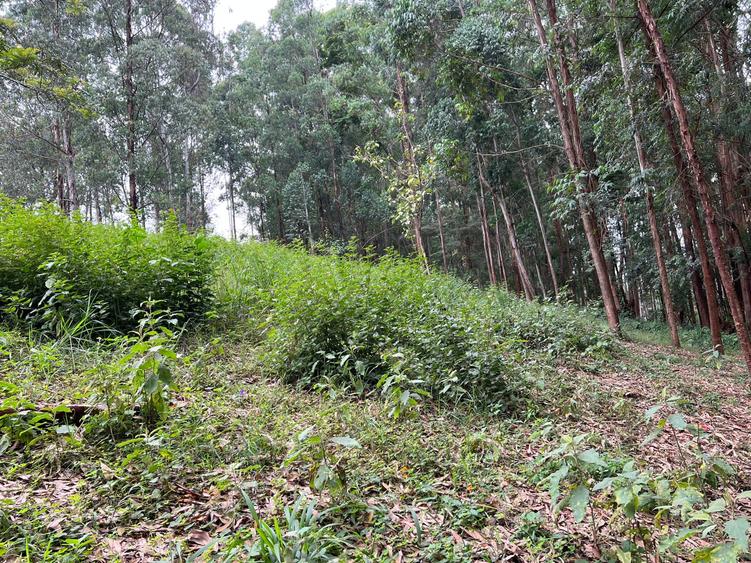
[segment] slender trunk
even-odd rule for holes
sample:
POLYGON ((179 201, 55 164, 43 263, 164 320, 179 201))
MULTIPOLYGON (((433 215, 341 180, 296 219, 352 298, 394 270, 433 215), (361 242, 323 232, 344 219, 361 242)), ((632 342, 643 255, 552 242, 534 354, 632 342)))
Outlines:
POLYGON ((461 243, 460 243, 462 254, 462 269, 466 272, 471 272, 473 267, 471 254, 472 246, 472 241, 471 237, 467 235, 469 222, 469 211, 467 206, 463 201, 461 205, 463 220, 463 228, 460 232, 466 233, 461 236, 461 243))
MULTIPOLYGON (((657 94, 660 99, 660 113, 669 143, 678 180, 683 192, 685 205, 696 244, 704 287, 704 295, 713 348, 720 353, 724 352, 721 329, 720 310, 715 289, 715 280, 701 220, 697 210, 697 203, 693 188, 688 177, 688 171, 673 124, 673 117, 669 108, 670 102, 660 64, 656 62, 653 69, 657 94)), ((651 40, 644 29, 646 39, 649 45, 651 54, 656 60, 656 54, 652 45, 651 40)))
MULTIPOLYGON (((230 229, 231 240, 235 241, 237 240, 236 221, 235 195, 234 192, 234 179, 232 171, 231 163, 228 168, 229 169, 228 180, 228 198, 230 229)), ((307 200, 305 209, 307 214, 307 200)))
POLYGON ((421 195, 423 187, 420 169, 416 159, 412 137, 412 133, 408 118, 410 105, 405 81, 400 66, 396 66, 396 85, 400 106, 399 111, 401 120, 402 136, 402 147, 405 158, 410 165, 412 173, 417 180, 419 193, 412 193, 413 198, 420 200, 415 204, 417 208, 412 211, 411 220, 416 251, 427 271, 429 266, 422 236, 422 213, 423 199, 421 195))
POLYGON ((501 274, 505 288, 508 289, 508 278, 503 258, 502 243, 502 238, 500 234, 500 231, 496 199, 497 195, 492 193, 492 199, 494 215, 494 222, 495 238, 497 253, 497 261, 501 274))
POLYGON ((482 181, 480 184, 480 191, 477 197, 478 210, 480 217, 483 240, 489 279, 491 285, 497 285, 497 279, 495 269, 494 259, 492 249, 492 244, 487 214, 487 209, 485 203, 485 191, 482 181))
MULTIPOLYGON (((56 197, 59 207, 66 215, 70 215, 70 202, 65 193, 65 179, 61 170, 60 154, 65 154, 65 148, 63 139, 62 126, 60 114, 58 114, 53 121, 52 128, 53 143, 58 153, 56 157, 55 174, 53 183, 56 197)), ((56 41, 60 40, 61 17, 60 0, 55 0, 54 5, 54 18, 52 24, 52 30, 53 36, 56 41)), ((63 162, 63 169, 67 170, 67 166, 63 162)))
POLYGON ((709 315, 707 307, 707 300, 706 295, 702 286, 700 270, 698 270, 693 266, 696 262, 696 254, 694 248, 693 234, 691 225, 685 217, 682 220, 682 230, 685 242, 686 253, 692 265, 691 278, 694 299, 698 313, 699 318, 699 322, 702 327, 710 327, 709 315))
POLYGON ((191 205, 192 177, 190 162, 190 135, 185 140, 183 147, 183 170, 184 202, 184 221, 187 228, 190 229, 193 227, 193 221, 191 205))
POLYGON ((558 281, 547 237, 546 230, 542 217, 533 186, 531 182, 528 167, 525 159, 522 156, 520 159, 526 184, 529 191, 540 231, 543 246, 547 264, 553 287, 555 298, 557 301, 559 297, 559 292, 558 281))
POLYGON ((132 0, 125 0, 125 71, 124 82, 126 99, 127 125, 127 162, 129 207, 132 213, 137 213, 139 204, 136 181, 135 158, 136 130, 135 131, 136 119, 134 72, 132 53, 133 40, 132 21, 133 9, 132 0))
MULTIPOLYGON (((744 315, 747 327, 751 319, 751 284, 749 278, 749 263, 740 234, 741 230, 745 231, 746 227, 740 204, 736 199, 738 176, 735 164, 735 142, 726 138, 719 127, 719 132, 715 146, 720 186, 721 200, 723 204, 727 237, 733 246, 732 256, 738 271, 740 295, 742 299, 744 315)), ((718 55, 709 18, 704 19, 707 40, 706 51, 715 71, 722 101, 728 100, 725 71, 718 55)), ((724 110, 710 92, 710 108, 716 119, 720 120, 724 110)))
POLYGON ((564 283, 568 283, 571 276, 572 266, 569 245, 567 237, 560 220, 556 219, 554 221, 554 226, 559 256, 558 265, 559 277, 564 283))
MULTIPOLYGON (((533 286, 523 259, 518 243, 512 217, 508 210, 503 193, 502 189, 499 185, 497 192, 498 198, 498 206, 500 207, 507 229, 507 237, 518 272, 526 299, 530 301, 534 300, 535 295, 533 286)), ((480 181, 490 191, 490 187, 483 170, 483 163, 481 157, 477 154, 478 164, 478 173, 480 181)))
POLYGON ((538 262, 535 260, 533 260, 535 267, 536 274, 537 278, 540 288, 542 294, 543 300, 547 300, 547 295, 545 287, 539 266, 538 262))
POLYGON ((94 200, 96 216, 96 223, 102 223, 102 211, 100 199, 100 191, 98 187, 94 189, 94 200))
MULTIPOLYGON (((204 171, 202 166, 199 173, 199 183, 201 203, 201 225, 203 230, 205 231, 207 226, 206 197, 205 199, 204 171)), ((234 227, 235 223, 234 212, 234 201, 233 204, 233 213, 232 222, 234 227)))
POLYGON ((634 253, 629 236, 629 225, 628 216, 626 210, 625 202, 621 200, 621 219, 623 243, 622 253, 624 258, 624 276, 628 282, 628 300, 629 308, 633 317, 637 319, 641 317, 640 299, 638 279, 635 275, 633 279, 628 279, 625 273, 626 268, 625 261, 633 262, 634 253))
POLYGON ((496 285, 497 281, 495 277, 495 272, 492 253, 490 250, 491 246, 487 226, 483 216, 482 205, 482 199, 481 195, 477 194, 476 199, 481 228, 481 233, 483 241, 483 254, 485 258, 486 270, 487 268, 489 283, 492 285, 496 285))
POLYGON ((62 125, 60 129, 62 138, 61 138, 64 155, 64 166, 68 193, 69 199, 70 209, 76 211, 80 205, 77 189, 75 171, 75 153, 73 148, 71 130, 71 121, 70 116, 66 113, 62 120, 62 125))
POLYGON ((648 34, 653 45, 664 76, 679 126, 680 134, 689 165, 705 212, 708 232, 721 280, 729 303, 736 332, 747 365, 751 371, 751 343, 745 323, 741 306, 734 287, 727 254, 721 238, 714 207, 710 197, 709 186, 696 148, 687 113, 667 53, 662 37, 658 29, 647 0, 637 0, 639 11, 648 34))
POLYGON ((666 268, 661 245, 652 191, 648 190, 646 198, 647 200, 647 210, 652 240, 658 266, 662 295, 662 299, 665 310, 665 318, 669 327, 673 346, 679 348, 680 342, 676 317, 672 297, 670 293, 668 273, 666 268))
MULTIPOLYGON (((315 241, 313 233, 312 226, 309 214, 308 201, 308 197, 304 194, 304 210, 307 229, 308 235, 308 241, 310 249, 314 249, 315 241)), ((236 237, 236 234, 232 235, 236 237)))
MULTIPOLYGON (((528 164, 521 151, 519 160, 527 188, 530 194, 538 225, 540 232, 549 272, 554 291, 556 301, 559 296, 558 282, 557 277, 553 263, 545 227, 532 183, 528 164)), ((516 142, 518 151, 522 150, 521 135, 518 123, 517 123, 515 114, 511 112, 516 131, 516 142)), ((496 152, 498 152, 495 138, 494 140, 494 146, 496 146, 496 152)))
MULTIPOLYGON (((657 222, 651 181, 647 176, 652 167, 648 161, 643 145, 639 126, 637 122, 635 105, 632 95, 629 70, 619 26, 615 21, 614 23, 617 46, 624 85, 633 133, 633 139, 638 160, 642 180, 646 182, 646 196, 647 210, 652 242, 658 268, 666 320, 670 331, 673 346, 679 348, 680 342, 677 323, 672 296, 670 290, 668 274, 663 254, 661 239, 657 222)), ((615 0, 611 0, 611 10, 615 13, 615 0)))
MULTIPOLYGON (((564 143, 564 148, 571 168, 575 173, 589 172, 584 156, 583 144, 581 138, 570 76, 564 50, 558 37, 557 31, 554 32, 554 40, 559 56, 559 62, 562 78, 567 91, 568 105, 564 105, 561 90, 551 58, 548 54, 549 50, 546 33, 537 8, 536 0, 528 0, 531 12, 534 19, 541 47, 546 56, 546 67, 549 85, 553 98, 564 143)), ((583 194, 579 194, 578 201, 581 218, 594 265, 606 315, 610 329, 616 333, 620 333, 620 321, 606 262, 598 235, 597 222, 590 204, 584 200, 583 194)), ((554 0, 547 0, 551 27, 555 30, 557 25, 554 0)), ((588 173, 584 190, 589 193, 597 189, 596 179, 588 173)))
MULTIPOLYGON (((65 184, 64 177, 61 170, 61 166, 59 160, 56 161, 55 172, 53 183, 56 197, 58 205, 61 211, 67 214, 69 213, 68 203, 65 196, 65 184)), ((59 148, 61 140, 61 129, 59 119, 54 119, 52 126, 53 145, 59 148)))
POLYGON ((439 233, 440 245, 443 269, 444 273, 448 273, 448 259, 445 241, 444 227, 440 200, 437 191, 434 194, 434 199, 436 207, 436 214, 439 233))
POLYGON ((513 220, 507 208, 502 190, 499 187, 498 194, 498 202, 507 227, 508 241, 510 245, 521 284, 521 287, 527 300, 530 301, 534 300, 535 295, 533 286, 523 259, 518 243, 513 220))

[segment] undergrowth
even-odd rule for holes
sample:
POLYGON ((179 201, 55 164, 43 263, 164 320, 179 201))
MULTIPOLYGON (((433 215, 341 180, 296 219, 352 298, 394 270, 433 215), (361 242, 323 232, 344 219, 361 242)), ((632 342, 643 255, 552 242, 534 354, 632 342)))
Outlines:
MULTIPOLYGON (((480 289, 451 276, 424 272, 419 264, 402 258, 255 243, 237 244, 185 232, 169 221, 157 235, 136 226, 93 226, 45 207, 33 210, 3 199, 0 210, 0 457, 0 556, 37 561, 125 560, 148 550, 150 558, 165 561, 394 561, 473 561, 511 557, 531 561, 570 561, 582 556, 603 561, 734 561, 748 558, 749 505, 742 439, 722 450, 728 439, 708 427, 698 406, 665 391, 661 401, 635 383, 626 392, 607 382, 608 374, 629 379, 640 369, 648 376, 634 381, 674 383, 677 365, 695 386, 731 369, 732 359, 683 365, 681 359, 656 354, 641 362, 618 352, 618 345, 595 315, 562 303, 527 303, 499 289, 480 289), (663 468, 653 461, 672 458, 663 468), (722 456, 731 453, 738 468, 722 456)), ((743 419, 742 396, 724 396, 724 388, 715 401, 743 419)))
POLYGON ((427 395, 451 401, 471 400, 501 406, 509 403, 534 379, 535 371, 549 367, 559 358, 593 364, 608 357, 614 346, 612 339, 588 316, 571 306, 524 302, 498 288, 481 290, 452 276, 424 273, 418 263, 390 255, 375 257, 312 255, 303 248, 284 248, 269 244, 250 243, 223 247, 216 292, 217 306, 221 317, 242 322, 262 345, 261 362, 268 372, 307 386, 335 384, 361 393, 378 387, 393 403, 395 415, 427 395))
POLYGON ((205 236, 187 233, 172 217, 165 222, 159 233, 148 233, 135 222, 125 225, 95 225, 77 217, 69 219, 51 205, 31 208, 18 201, 0 195, 0 317, 11 323, 29 325, 56 337, 74 330, 80 332, 126 330, 133 327, 133 311, 146 301, 157 301, 167 308, 188 318, 200 316, 210 308, 213 248, 216 243, 205 236))

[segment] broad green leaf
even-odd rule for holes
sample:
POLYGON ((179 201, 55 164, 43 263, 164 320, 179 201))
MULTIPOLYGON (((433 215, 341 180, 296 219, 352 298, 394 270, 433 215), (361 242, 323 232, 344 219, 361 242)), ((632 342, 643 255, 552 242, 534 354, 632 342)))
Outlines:
POLYGON ((616 552, 616 553, 619 563, 632 563, 632 556, 631 552, 623 551, 622 549, 618 548, 616 552))
POLYGON ((698 534, 700 530, 692 528, 681 528, 675 533, 663 539, 660 543, 660 551, 663 552, 671 550, 679 546, 688 539, 693 536, 698 534))
POLYGON ((3 435, 1 436, 0 437, 0 456, 6 451, 11 444, 11 442, 7 435, 3 435))
POLYGON ((675 413, 670 415, 667 419, 668 423, 676 429, 679 430, 684 430, 687 426, 687 422, 685 418, 681 413, 675 413))
POLYGON ((560 493, 560 482, 568 473, 569 469, 568 465, 564 463, 559 469, 548 477, 549 481, 549 491, 553 506, 557 503, 560 493))
POLYGON ((568 499, 567 503, 571 510, 577 522, 581 522, 585 517, 590 495, 588 487, 581 485, 572 491, 572 492, 568 499))
POLYGON ((739 518, 732 520, 725 523, 725 531, 729 538, 733 539, 735 546, 745 552, 749 550, 749 543, 748 539, 749 535, 749 522, 747 518, 739 518))
POLYGON ((330 442, 339 445, 349 448, 360 448, 362 447, 359 442, 355 439, 350 437, 342 436, 337 436, 330 439, 330 442))
POLYGON ((707 507, 705 511, 710 514, 713 513, 722 512, 727 506, 726 501, 722 498, 718 498, 710 503, 708 507, 707 507))
POLYGON ((332 477, 333 475, 331 468, 326 462, 322 462, 319 467, 313 479, 312 484, 314 489, 319 490, 323 489, 332 477))
POLYGON ((597 451, 593 449, 588 449, 578 454, 578 459, 585 463, 592 464, 590 465, 604 466, 606 465, 597 451))
POLYGON ((311 425, 299 433, 297 437, 298 441, 302 442, 307 440, 313 433, 315 430, 315 426, 311 425))

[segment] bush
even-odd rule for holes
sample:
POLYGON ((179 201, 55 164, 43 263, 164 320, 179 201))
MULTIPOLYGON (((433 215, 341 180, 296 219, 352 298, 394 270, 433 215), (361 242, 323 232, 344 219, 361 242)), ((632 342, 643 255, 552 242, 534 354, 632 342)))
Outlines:
POLYGON ((547 358, 584 353, 589 355, 611 345, 603 329, 593 331, 591 319, 566 306, 526 303, 502 290, 480 290, 452 276, 423 273, 418 264, 388 255, 376 261, 333 256, 311 256, 302 249, 279 248, 273 245, 251 243, 227 247, 216 294, 222 310, 249 321, 251 326, 259 327, 258 335, 264 345, 263 364, 286 380, 312 385, 325 380, 351 385, 358 389, 374 388, 388 378, 389 385, 398 384, 399 394, 409 401, 409 391, 416 389, 454 401, 469 396, 497 403, 508 402, 523 379, 518 376, 530 354, 543 354, 547 358))
POLYGON ((178 226, 174 217, 167 221, 159 233, 150 234, 136 224, 115 226, 90 224, 77 216, 70 220, 50 205, 30 209, 18 201, 0 197, 0 306, 6 319, 27 321, 36 326, 54 332, 60 332, 61 325, 87 320, 110 328, 123 329, 132 328, 131 311, 146 301, 158 301, 160 306, 189 318, 203 313, 211 303, 212 251, 215 244, 205 236, 189 234, 178 226))

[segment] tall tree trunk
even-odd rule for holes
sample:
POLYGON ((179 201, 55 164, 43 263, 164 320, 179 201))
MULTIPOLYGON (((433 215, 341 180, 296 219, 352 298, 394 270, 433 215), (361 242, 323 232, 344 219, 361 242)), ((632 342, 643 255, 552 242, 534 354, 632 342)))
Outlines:
MULTIPOLYGON (((555 299, 558 300, 559 296, 558 282, 557 277, 553 263, 545 227, 532 183, 528 164, 522 153, 521 134, 515 113, 511 112, 516 131, 516 140, 517 148, 520 152, 519 160, 523 174, 533 205, 540 232, 549 272, 554 290, 555 299)), ((497 154, 498 150, 496 140, 494 137, 494 146, 497 154)))
POLYGON ((135 161, 136 127, 135 87, 134 82, 134 71, 132 50, 133 42, 132 20, 133 10, 132 0, 125 0, 125 71, 124 82, 126 99, 127 125, 127 141, 126 139, 129 207, 132 213, 137 214, 139 204, 137 191, 135 161))
MULTIPOLYGON (((699 317, 699 322, 702 327, 710 327, 709 315, 707 307, 707 298, 703 287, 702 287, 700 270, 696 270, 696 268, 692 266, 691 279, 695 302, 699 317)), ((694 248, 694 243, 693 230, 689 221, 684 217, 682 220, 682 229, 685 242, 686 253, 692 265, 696 263, 696 254, 694 248)))
MULTIPOLYGON (((572 85, 564 50, 556 32, 557 21, 554 0, 547 0, 550 23, 554 31, 554 42, 559 55, 559 65, 567 96, 568 104, 564 104, 558 79, 550 56, 547 54, 549 50, 547 36, 537 8, 536 0, 528 0, 531 12, 534 19, 541 47, 546 56, 546 67, 549 85, 553 98, 564 143, 564 147, 571 169, 577 173, 584 172, 588 174, 584 189, 587 193, 597 189, 595 177, 590 174, 584 156, 584 151, 580 133, 572 85)), ((584 194, 578 194, 578 200, 580 213, 586 237, 594 265, 608 323, 610 329, 616 333, 620 333, 620 321, 606 262, 598 233, 598 227, 591 205, 585 201, 584 194)))
POLYGON ((62 138, 61 138, 64 155, 64 165, 66 180, 69 203, 69 208, 74 211, 78 209, 80 205, 76 182, 75 167, 75 153, 73 147, 71 131, 71 120, 70 115, 66 112, 63 117, 60 130, 62 138))
POLYGON ((535 267, 536 274, 537 278, 540 288, 542 294, 543 300, 547 300, 547 295, 545 287, 539 266, 538 262, 535 260, 533 260, 535 267))
MULTIPOLYGON (((61 170, 61 166, 59 158, 56 163, 53 183, 55 191, 55 195, 59 207, 62 212, 69 214, 69 209, 68 202, 65 195, 65 182, 63 174, 61 170)), ((60 120, 56 118, 53 122, 52 129, 53 144, 59 149, 61 141, 61 133, 60 120)))
MULTIPOLYGON (((733 247, 732 255, 739 275, 739 287, 743 305, 744 315, 747 327, 751 319, 751 284, 749 278, 749 262, 740 235, 741 230, 745 232, 746 227, 743 215, 740 211, 740 204, 736 199, 738 177, 735 161, 734 140, 726 138, 724 133, 719 129, 715 145, 720 183, 720 191, 724 212, 724 216, 727 236, 733 247)), ((704 19, 707 40, 706 47, 707 55, 713 66, 719 86, 721 100, 728 100, 725 71, 718 55, 709 18, 704 19)), ((724 109, 709 90, 709 106, 715 118, 719 121, 724 109)))
MULTIPOLYGON (((228 163, 228 200, 230 227, 230 232, 231 240, 235 241, 237 240, 236 221, 235 196, 234 191, 234 178, 231 163, 228 163)), ((307 216, 307 199, 305 210, 307 216)))
POLYGON ((100 197, 100 190, 97 186, 94 190, 94 200, 96 216, 96 223, 102 223, 102 211, 100 197))
MULTIPOLYGON (((633 138, 641 176, 646 185, 646 197, 647 211, 653 247, 656 256, 666 320, 670 331, 673 346, 679 348, 680 342, 677 323, 672 296, 670 290, 669 279, 663 253, 660 235, 657 223, 651 179, 647 177, 652 167, 648 161, 643 145, 630 83, 630 73, 620 30, 618 23, 614 20, 615 31, 617 46, 633 133, 633 138)), ((611 0, 611 9, 615 14, 616 6, 615 0, 611 0)))
MULTIPOLYGON (((660 113, 669 143, 676 172, 684 197, 685 206, 690 222, 699 256, 699 260, 704 286, 704 294, 713 348, 720 353, 724 352, 721 329, 720 310, 715 289, 715 280, 701 220, 697 210, 697 203, 693 188, 688 177, 689 171, 686 165, 674 127, 672 114, 669 107, 670 102, 665 83, 665 79, 659 62, 655 62, 653 69, 657 94, 660 100, 660 113)), ((645 37, 652 55, 656 61, 657 56, 649 36, 644 28, 645 37)))
POLYGON ((503 257, 502 239, 500 232, 499 220, 496 201, 497 199, 497 195, 493 193, 491 197, 493 205, 494 217, 494 235, 497 252, 497 262, 504 286, 507 290, 509 289, 507 273, 503 257))
POLYGON ((186 226, 190 231, 194 226, 192 204, 192 190, 193 184, 192 180, 191 159, 191 146, 190 135, 188 135, 185 140, 183 147, 183 171, 184 203, 184 221, 186 226))
POLYGON ((734 287, 727 254, 721 238, 714 207, 710 197, 709 186, 695 144, 688 117, 662 37, 658 29, 647 0, 637 0, 638 9, 656 53, 662 70, 678 122, 680 134, 690 169, 694 178, 705 213, 709 236, 722 284, 726 293, 737 335, 747 366, 751 372, 751 343, 744 319, 742 308, 734 287))
POLYGON ((554 221, 554 227, 559 256, 558 265, 559 278, 566 284, 571 283, 570 279, 571 277, 572 267, 569 241, 560 220, 556 219, 554 221))
MULTIPOLYGON (((408 118, 410 109, 409 98, 405 81, 400 67, 397 63, 396 70, 396 84, 400 107, 401 128, 403 136, 402 145, 404 156, 410 165, 413 174, 418 181, 418 189, 422 194, 423 184, 420 169, 415 155, 411 129, 408 118)), ((423 202, 421 197, 417 207, 412 213, 411 221, 416 251, 426 270, 429 270, 429 265, 422 235, 422 210, 423 202)))
POLYGON ((477 197, 478 210, 480 217, 483 240, 489 279, 491 285, 497 285, 497 281, 492 246, 492 242, 487 215, 487 210, 485 202, 485 191, 483 181, 480 184, 480 191, 477 197))
POLYGON ((480 220, 481 232, 483 243, 483 252, 490 285, 497 285, 497 280, 495 275, 494 258, 492 254, 492 249, 487 222, 484 216, 483 207, 482 196, 477 193, 476 198, 480 220))
MULTIPOLYGON (((534 300, 535 295, 534 288, 532 284, 519 247, 512 217, 507 207, 501 186, 496 190, 498 205, 501 210, 507 229, 507 238, 517 269, 525 296, 528 301, 534 300)), ((484 173, 484 165, 481 158, 478 153, 477 157, 478 163, 478 174, 481 184, 484 184, 485 188, 492 191, 484 173)))
POLYGON ((436 215, 439 233, 440 247, 441 251, 442 263, 444 273, 448 273, 448 259, 445 241, 444 225, 440 200, 437 191, 434 191, 434 199, 436 207, 436 215))
MULTIPOLYGON (((205 231, 207 226, 206 197, 205 196, 204 170, 202 166, 199 171, 199 182, 201 205, 201 222, 202 230, 205 231)), ((232 219, 234 226, 234 215, 232 219)), ((233 206, 233 213, 234 211, 234 204, 233 206)))

